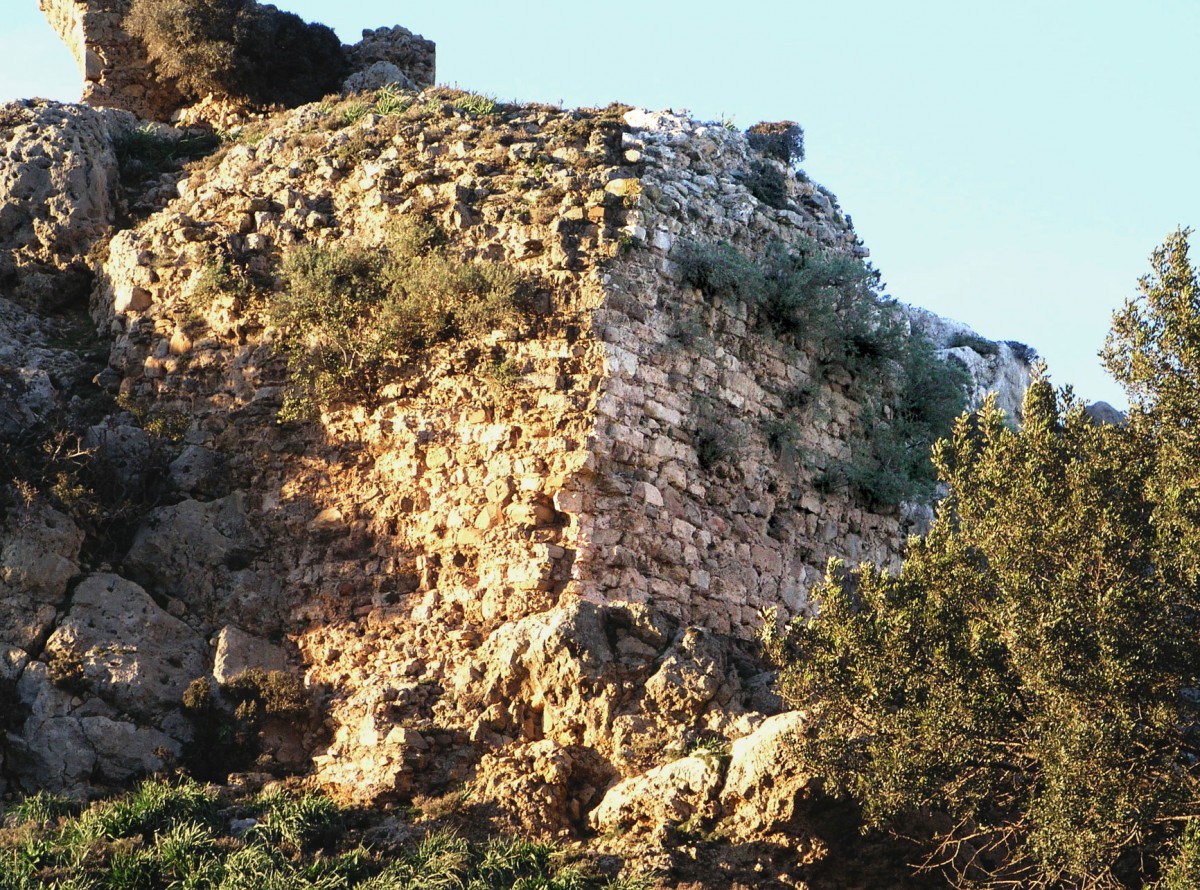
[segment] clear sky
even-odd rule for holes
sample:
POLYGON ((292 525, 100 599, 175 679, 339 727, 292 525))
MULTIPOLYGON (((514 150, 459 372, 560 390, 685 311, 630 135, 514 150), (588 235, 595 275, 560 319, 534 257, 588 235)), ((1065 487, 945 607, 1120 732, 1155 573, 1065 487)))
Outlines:
MULTIPOLYGON (((1193 0, 1012 0, 1002 3, 961 0, 847 0, 715 3, 651 0, 395 3, 376 0, 277 0, 281 7, 334 27, 345 42, 354 42, 362 28, 400 23, 438 42, 438 80, 500 97, 594 106, 614 100, 655 108, 688 109, 701 118, 732 117, 743 128, 760 120, 795 119, 807 130, 807 173, 839 195, 894 296, 966 322, 990 338, 1026 341, 1048 358, 1055 381, 1074 384, 1081 396, 1123 404, 1123 397, 1095 360, 1113 312, 1135 289, 1151 251, 1177 225, 1200 225, 1200 88, 1200 2, 1193 0)), ((41 17, 35 0, 4 0, 0 31, 0 100, 35 95, 75 100, 80 85, 73 61, 41 17)))

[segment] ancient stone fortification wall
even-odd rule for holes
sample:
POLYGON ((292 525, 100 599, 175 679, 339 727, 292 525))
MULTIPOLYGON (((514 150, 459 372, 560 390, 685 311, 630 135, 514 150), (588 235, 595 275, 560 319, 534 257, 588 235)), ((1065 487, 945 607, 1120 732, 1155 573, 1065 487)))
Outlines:
MULTIPOLYGON (((131 204, 146 218, 114 236, 98 269, 90 311, 111 346, 103 369, 46 346, 60 339, 48 324, 0 299, 0 322, 17 348, 0 369, 0 400, 48 434, 61 423, 122 496, 128 531, 103 538, 65 503, 34 493, 7 514, 0 535, 0 691, 11 703, 2 771, 18 788, 82 790, 169 765, 193 736, 177 699, 191 679, 289 659, 317 698, 319 721, 263 743, 266 769, 312 768, 323 784, 365 801, 447 788, 474 777, 490 800, 521 801, 547 831, 580 830, 614 778, 643 772, 704 733, 744 737, 777 705, 763 669, 738 641, 754 634, 762 606, 798 611, 828 555, 893 560, 902 530, 898 515, 875 515, 812 484, 823 462, 844 458, 860 412, 842 379, 820 384, 821 414, 802 415, 785 447, 771 447, 768 426, 789 418, 794 391, 812 385, 809 355, 769 333, 751 304, 712 300, 682 284, 674 253, 681 240, 727 241, 752 254, 770 239, 813 238, 832 250, 863 251, 828 192, 790 175, 791 210, 759 203, 741 180, 752 158, 742 136, 670 115, 512 106, 481 113, 479 99, 431 89, 408 105, 361 96, 279 115, 173 183, 154 179, 131 204), (534 295, 529 316, 478 341, 441 344, 406 363, 369 404, 340 404, 310 424, 277 422, 287 374, 268 320, 283 257, 300 245, 379 244, 389 224, 415 213, 439 222, 456 257, 500 262, 522 274, 534 295), (209 288, 220 269, 248 286, 209 288)), ((36 252, 76 231, 89 244, 94 221, 62 219, 39 241, 35 224, 16 226, 1 247, 36 252)), ((112 135, 85 109, 73 127, 96 127, 94 155, 113 168, 112 135)), ((56 108, 18 110, 9 129, 33 140, 32 112, 61 118, 56 108)), ((718 770, 704 780, 713 795, 723 780, 718 770)))
MULTIPOLYGON (((90 105, 127 110, 144 119, 167 121, 187 103, 171 82, 158 78, 143 46, 121 27, 133 0, 38 0, 39 7, 74 56, 84 80, 81 101, 90 105)), ((364 69, 377 62, 385 61, 395 65, 419 87, 431 86, 435 82, 436 48, 434 43, 401 27, 364 30, 361 42, 346 48, 353 67, 364 69)))
POLYGON ((51 25, 71 50, 84 79, 81 101, 90 105, 123 109, 149 120, 166 120, 185 103, 181 94, 168 83, 156 79, 143 47, 122 28, 121 24, 133 0, 39 0, 39 6, 51 25))
POLYGON ((828 250, 863 255, 865 251, 827 192, 789 174, 791 209, 777 210, 753 198, 743 181, 752 160, 743 135, 673 115, 630 112, 623 145, 641 177, 609 185, 630 197, 629 230, 640 245, 608 275, 605 305, 595 314, 596 334, 605 344, 609 372, 599 404, 592 471, 577 499, 586 544, 574 568, 579 590, 598 599, 648 602, 674 616, 725 633, 750 637, 761 625, 761 610, 775 605, 788 615, 805 608, 807 593, 830 557, 892 563, 904 536, 899 514, 875 515, 836 492, 819 492, 813 481, 828 462, 849 457, 849 438, 862 407, 845 398, 842 383, 820 384, 812 372, 813 357, 774 334, 757 306, 738 299, 713 299, 682 283, 674 252, 682 241, 711 245, 725 241, 753 256, 772 242, 816 241, 828 250), (824 407, 816 413, 798 408, 797 392, 815 387, 809 398, 824 407), (772 432, 783 424, 798 435, 772 447, 772 432))

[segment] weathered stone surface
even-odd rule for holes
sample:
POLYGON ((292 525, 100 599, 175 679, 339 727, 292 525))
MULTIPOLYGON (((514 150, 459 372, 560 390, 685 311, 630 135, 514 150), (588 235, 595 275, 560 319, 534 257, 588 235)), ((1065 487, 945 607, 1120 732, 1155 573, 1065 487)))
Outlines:
POLYGON ((693 627, 685 630, 678 641, 666 655, 658 669, 645 683, 645 695, 649 708, 667 720, 688 721, 704 711, 717 695, 728 678, 722 644, 702 629, 693 627))
POLYGON ((77 795, 86 793, 95 786, 111 786, 162 768, 182 751, 179 741, 154 728, 135 724, 123 719, 105 703, 96 699, 85 700, 51 683, 51 669, 41 662, 33 662, 25 670, 17 687, 20 702, 28 713, 19 732, 8 734, 8 769, 20 789, 28 793, 39 790, 77 795))
POLYGON ((68 517, 44 504, 36 503, 30 506, 10 509, 0 539, 0 642, 28 651, 45 638, 53 626, 58 610, 65 603, 69 582, 79 571, 78 559, 84 535, 68 517))
POLYGON ((436 81, 436 48, 433 42, 402 27, 397 26, 363 30, 361 41, 347 48, 352 64, 360 70, 366 71, 379 62, 391 63, 408 79, 419 88, 432 86, 436 81))
POLYGON ((479 766, 475 787, 484 799, 499 802, 500 813, 507 818, 512 829, 535 833, 542 836, 568 836, 584 827, 588 813, 596 804, 613 775, 613 770, 603 757, 590 748, 575 746, 560 746, 549 739, 510 746, 484 756, 479 766))
POLYGON ((606 792, 602 801, 588 817, 590 827, 599 832, 627 831, 635 828, 652 829, 663 825, 684 823, 694 818, 711 818, 715 810, 714 806, 723 776, 720 758, 710 755, 695 755, 682 758, 620 782, 606 792))
POLYGON ((278 631, 288 616, 280 613, 279 580, 266 580, 251 566, 260 543, 248 520, 246 497, 241 491, 228 496, 208 503, 191 500, 152 511, 137 533, 124 565, 131 575, 146 587, 176 598, 214 624, 230 620, 271 633, 278 631))
POLYGON ((143 490, 151 473, 152 448, 149 435, 141 427, 118 418, 90 427, 84 437, 83 446, 92 452, 92 460, 102 463, 109 477, 125 491, 132 493, 143 490))
POLYGON ((398 67, 389 61, 378 61, 361 71, 356 72, 348 77, 343 86, 343 90, 348 93, 352 93, 377 90, 384 87, 396 87, 403 90, 415 91, 420 88, 398 67))
POLYGON ((196 445, 188 445, 169 466, 169 473, 172 484, 181 492, 194 497, 215 498, 226 492, 228 483, 228 468, 225 456, 212 449, 196 445))
POLYGON ((18 786, 28 792, 44 790, 54 793, 84 794, 90 786, 90 779, 96 764, 96 755, 74 713, 82 706, 81 700, 51 684, 49 668, 41 662, 34 662, 24 670, 17 688, 21 704, 29 712, 19 732, 10 733, 8 737, 8 769, 18 786))
POLYGON ((1119 425, 1125 423, 1126 415, 1106 402, 1100 401, 1086 406, 1085 412, 1095 425, 1119 425))
POLYGON ((8 103, 0 108, 0 274, 14 283, 13 292, 27 304, 55 307, 85 297, 90 280, 84 261, 91 247, 107 234, 116 221, 119 174, 113 138, 136 125, 131 115, 39 100, 8 103))
POLYGON ((251 669, 266 671, 285 671, 288 666, 287 657, 282 648, 231 625, 227 625, 220 630, 215 640, 215 653, 212 673, 218 683, 225 684, 251 669))
POLYGON ((970 405, 977 407, 988 393, 996 393, 998 407, 1016 422, 1020 422, 1022 401, 1029 382, 1032 363, 1036 358, 1035 351, 1017 342, 990 341, 960 322, 941 317, 927 310, 911 306, 903 306, 914 328, 930 338, 944 360, 954 361, 966 369, 971 376, 970 405))
POLYGON ((147 721, 159 720, 177 708, 189 681, 207 673, 207 649, 202 638, 186 624, 159 608, 144 590, 132 582, 112 574, 92 574, 74 590, 69 613, 47 641, 46 656, 59 673, 76 673, 77 681, 122 712, 147 721))
POLYGON ((728 769, 720 796, 721 811, 731 832, 740 837, 752 837, 785 830, 797 814, 798 804, 807 791, 811 776, 800 769, 793 747, 806 722, 804 713, 792 711, 770 717, 752 734, 735 740, 731 745, 728 769))

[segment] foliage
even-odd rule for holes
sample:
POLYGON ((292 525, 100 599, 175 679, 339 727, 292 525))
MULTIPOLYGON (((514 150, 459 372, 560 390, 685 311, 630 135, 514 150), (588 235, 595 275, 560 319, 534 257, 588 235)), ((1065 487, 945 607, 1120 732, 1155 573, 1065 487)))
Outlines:
POLYGON ((189 684, 182 697, 184 713, 193 726, 193 739, 185 751, 185 761, 195 774, 206 779, 223 780, 229 773, 252 765, 260 752, 259 733, 269 719, 278 719, 294 723, 303 721, 311 710, 311 699, 300 678, 284 672, 252 669, 242 673, 215 690, 208 678, 200 677, 189 684))
POLYGON ((167 128, 148 123, 138 128, 126 131, 114 139, 114 148, 122 178, 127 182, 136 182, 155 177, 166 171, 177 170, 185 163, 208 155, 219 147, 220 139, 216 135, 201 133, 174 133, 167 128))
POLYGON ((251 799, 219 800, 214 790, 188 782, 177 785, 149 780, 127 795, 95 804, 78 815, 61 814, 56 822, 37 822, 0 828, 0 890, 29 890, 45 886, 127 890, 184 890, 206 888, 225 890, 492 890, 641 890, 647 885, 631 875, 611 880, 552 846, 517 838, 500 837, 473 843, 449 831, 429 831, 400 849, 372 850, 356 842, 354 823, 325 796, 273 790, 251 799), (231 814, 258 820, 249 831, 234 837, 228 829, 231 814), (215 819, 218 806, 226 807, 215 819))
POLYGON ((1104 358, 1129 390, 1133 407, 1128 425, 1093 425, 1069 391, 1055 393, 1040 366, 1027 393, 1021 431, 1009 427, 991 399, 976 416, 963 415, 934 455, 939 476, 949 489, 929 534, 913 542, 898 576, 868 565, 848 574, 836 563, 815 595, 820 619, 767 629, 767 646, 784 665, 781 684, 790 703, 810 710, 812 728, 799 745, 808 767, 825 775, 832 792, 850 794, 862 804, 868 823, 916 836, 930 846, 929 865, 945 869, 960 886, 1047 887, 1196 886, 1200 816, 1200 651, 1193 643, 1200 613, 1194 422, 1200 403, 1200 293, 1187 253, 1186 232, 1176 232, 1156 254, 1139 296, 1117 314, 1104 358))
POLYGON ((1032 364, 1038 357, 1036 350, 1026 344, 1019 341, 1011 340, 1007 340, 1003 341, 1010 349, 1015 357, 1024 362, 1032 364))
POLYGON ((301 247, 288 256, 282 268, 285 290, 270 307, 271 322, 279 330, 279 345, 291 369, 293 390, 280 419, 295 419, 310 411, 353 398, 368 399, 413 354, 436 343, 460 337, 475 337, 516 320, 523 307, 524 290, 516 274, 498 264, 460 261, 451 254, 440 231, 430 224, 407 220, 399 224, 377 250, 349 242, 329 247, 301 247))
POLYGON ((760 160, 753 160, 751 164, 749 173, 744 176, 745 185, 754 197, 763 203, 776 209, 787 209, 789 199, 787 189, 787 174, 775 164, 760 160))
POLYGON ((993 357, 999 354, 999 344, 981 336, 970 332, 962 332, 952 337, 948 344, 949 348, 967 347, 984 357, 993 357))
POLYGON ((684 283, 699 289, 708 296, 727 299, 736 297, 751 302, 761 299, 765 284, 764 275, 755 263, 727 242, 723 242, 713 245, 705 245, 695 242, 684 242, 679 245, 675 258, 679 265, 684 283))
POLYGON ((281 103, 290 107, 317 99, 340 88, 349 66, 339 39, 328 26, 304 23, 298 16, 251 0, 135 0, 123 23, 128 32, 142 40, 159 73, 173 80, 183 93, 194 100, 215 92, 262 105, 281 103))
POLYGON ((1101 355, 1108 370, 1127 390, 1130 403, 1127 425, 1154 455, 1155 471, 1150 480, 1149 495, 1155 504, 1153 521, 1163 560, 1170 566, 1176 583, 1192 585, 1200 582, 1200 438, 1200 285, 1189 257, 1188 230, 1176 230, 1151 257, 1152 272, 1139 281, 1140 295, 1114 316, 1113 329, 1101 355))
POLYGON ((456 108, 478 116, 485 116, 495 113, 498 108, 498 103, 494 97, 488 95, 468 92, 453 100, 452 105, 456 108))
MULTIPOLYGON (((878 294, 878 273, 855 257, 829 251, 810 241, 784 248, 777 244, 769 247, 761 261, 755 262, 727 243, 712 245, 681 243, 676 256, 684 282, 715 298, 742 300, 758 308, 760 319, 780 334, 796 340, 815 360, 817 377, 849 376, 851 396, 865 405, 862 434, 852 442, 853 460, 829 467, 820 483, 830 489, 845 488, 873 507, 893 506, 907 500, 932 497, 935 480, 928 453, 934 442, 949 431, 951 423, 965 405, 966 372, 938 359, 929 339, 910 329, 898 306, 878 294)), ((763 429, 772 450, 779 452, 798 440, 796 416, 768 418, 763 429)))
POLYGON ((805 153, 803 129, 795 121, 779 121, 777 122, 760 122, 750 127, 746 132, 748 142, 753 149, 786 165, 791 165, 804 160, 805 153))

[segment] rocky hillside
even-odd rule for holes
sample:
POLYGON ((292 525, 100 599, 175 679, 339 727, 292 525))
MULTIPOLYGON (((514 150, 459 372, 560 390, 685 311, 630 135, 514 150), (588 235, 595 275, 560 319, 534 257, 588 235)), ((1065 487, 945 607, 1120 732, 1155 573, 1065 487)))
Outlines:
MULTIPOLYGON (((0 776, 8 791, 91 795, 175 766, 221 781, 231 772, 305 775, 340 798, 370 805, 472 806, 497 825, 643 859, 668 881, 817 880, 840 833, 821 828, 810 803, 819 796, 784 753, 804 715, 782 712, 754 640, 767 610, 799 615, 830 557, 891 563, 928 508, 872 498, 847 470, 897 410, 888 361, 831 366, 821 340, 720 275, 768 261, 770 252, 857 261, 867 255, 832 194, 723 126, 618 106, 593 111, 503 104, 467 92, 385 85, 266 116, 217 140, 141 121, 130 112, 36 101, 1 108, 0 446, 5 476, 0 553, 0 776)), ((973 397, 991 388, 1016 406, 1032 354, 913 310, 901 318, 900 343, 924 330, 947 360, 969 370, 973 397)), ((874 303, 860 305, 868 343, 895 319, 874 303)))

